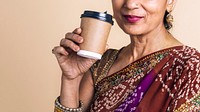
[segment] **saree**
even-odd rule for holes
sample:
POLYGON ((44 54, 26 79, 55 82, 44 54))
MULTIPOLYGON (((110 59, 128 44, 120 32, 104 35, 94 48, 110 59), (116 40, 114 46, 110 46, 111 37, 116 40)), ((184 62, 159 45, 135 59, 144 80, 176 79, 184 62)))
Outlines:
POLYGON ((107 76, 109 70, 112 66, 121 50, 111 49, 107 50, 103 56, 102 60, 96 62, 91 68, 92 75, 95 87, 94 99, 92 101, 88 111, 93 112, 200 112, 200 60, 200 53, 193 48, 186 46, 177 46, 154 52, 128 65, 122 69, 111 75, 107 76))

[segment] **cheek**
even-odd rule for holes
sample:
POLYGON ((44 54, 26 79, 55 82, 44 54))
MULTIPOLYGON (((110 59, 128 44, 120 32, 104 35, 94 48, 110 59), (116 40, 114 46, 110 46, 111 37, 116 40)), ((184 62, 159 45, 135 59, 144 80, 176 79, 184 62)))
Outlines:
POLYGON ((167 2, 166 1, 168 0, 142 0, 144 1, 143 4, 143 8, 147 10, 145 11, 148 11, 150 13, 163 12, 163 9, 165 11, 166 10, 166 6, 167 2))
POLYGON ((116 15, 120 14, 120 10, 123 6, 124 2, 123 4, 123 0, 112 0, 112 6, 114 15, 116 15))
POLYGON ((164 20, 162 20, 166 9, 164 5, 162 3, 161 5, 157 4, 158 5, 154 4, 149 4, 146 6, 144 6, 144 8, 146 12, 146 16, 148 20, 152 22, 155 22, 158 21, 156 22, 160 21, 158 22, 162 21, 164 20))

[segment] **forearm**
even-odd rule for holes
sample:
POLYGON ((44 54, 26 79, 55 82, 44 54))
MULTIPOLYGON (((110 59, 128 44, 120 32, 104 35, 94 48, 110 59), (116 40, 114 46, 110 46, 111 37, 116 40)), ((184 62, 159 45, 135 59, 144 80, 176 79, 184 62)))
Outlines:
POLYGON ((80 82, 82 78, 82 76, 80 76, 73 80, 69 80, 67 79, 63 76, 62 75, 61 84, 60 100, 60 102, 63 106, 71 108, 75 108, 79 107, 79 92, 80 82))
POLYGON ((90 72, 87 72, 83 75, 78 75, 78 77, 72 80, 66 79, 64 74, 63 76, 61 81, 62 81, 61 85, 60 102, 59 102, 58 98, 55 103, 55 108, 54 112, 65 112, 66 110, 70 110, 73 112, 84 112, 88 107, 91 100, 93 96, 93 84, 91 84, 92 80, 92 78, 90 72), (62 109, 62 108, 66 108, 67 109, 62 109))

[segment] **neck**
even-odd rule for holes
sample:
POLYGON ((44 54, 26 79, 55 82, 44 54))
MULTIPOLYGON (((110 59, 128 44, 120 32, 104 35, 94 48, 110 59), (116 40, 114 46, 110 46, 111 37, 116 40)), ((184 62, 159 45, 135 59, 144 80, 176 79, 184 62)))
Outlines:
POLYGON ((130 36, 131 42, 131 44, 127 47, 129 51, 127 52, 132 54, 129 55, 132 57, 128 58, 131 60, 129 61, 134 61, 144 56, 159 50, 174 46, 179 45, 180 45, 180 42, 179 42, 174 38, 173 37, 168 31, 164 29, 159 29, 161 30, 156 30, 148 34, 144 35, 130 36))

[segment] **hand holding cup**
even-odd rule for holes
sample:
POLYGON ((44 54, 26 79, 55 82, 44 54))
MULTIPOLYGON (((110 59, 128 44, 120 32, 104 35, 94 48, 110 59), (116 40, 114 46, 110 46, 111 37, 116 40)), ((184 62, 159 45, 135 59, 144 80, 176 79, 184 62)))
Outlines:
POLYGON ((80 36, 81 32, 82 32, 81 28, 77 28, 72 32, 67 33, 64 38, 60 41, 60 46, 56 46, 52 51, 55 55, 57 59, 63 74, 63 76, 70 80, 74 79, 83 74, 89 69, 96 60, 92 59, 90 59, 78 56, 77 53, 80 49, 79 44, 80 44, 84 41, 83 37, 80 36))

